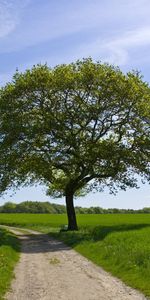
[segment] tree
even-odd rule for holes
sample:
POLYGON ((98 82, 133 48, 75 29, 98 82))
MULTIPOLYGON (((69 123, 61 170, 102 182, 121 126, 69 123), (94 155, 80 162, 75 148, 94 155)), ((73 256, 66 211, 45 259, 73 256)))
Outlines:
POLYGON ((16 206, 16 204, 15 203, 7 202, 1 207, 0 212, 6 213, 10 213, 11 211, 11 213, 15 212, 16 206))
POLYGON ((48 194, 57 197, 64 195, 66 199, 66 203, 68 219, 68 230, 77 230, 77 225, 73 201, 73 197, 81 193, 85 193, 93 189, 100 191, 107 185, 113 193, 119 188, 124 189, 137 186, 137 174, 150 181, 150 90, 148 84, 143 82, 139 72, 131 72, 125 75, 117 68, 108 64, 94 63, 90 58, 70 64, 57 66, 52 69, 45 65, 38 65, 23 73, 16 72, 11 83, 6 84, 0 91, 0 165, 1 169, 0 180, 0 189, 1 193, 12 186, 16 188, 21 185, 27 185, 35 182, 44 183, 48 189, 48 194))

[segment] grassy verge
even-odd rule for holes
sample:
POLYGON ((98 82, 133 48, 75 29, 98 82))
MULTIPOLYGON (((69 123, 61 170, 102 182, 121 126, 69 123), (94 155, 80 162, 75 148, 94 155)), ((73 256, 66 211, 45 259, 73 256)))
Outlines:
POLYGON ((13 273, 14 267, 19 258, 20 246, 18 239, 11 233, 4 229, 1 229, 0 227, 0 300, 4 299, 4 296, 6 292, 10 286, 11 281, 13 277, 13 273))
POLYGON ((93 228, 82 228, 77 232, 71 232, 51 233, 55 237, 62 240, 81 254, 89 259, 99 266, 101 266, 107 271, 119 278, 127 284, 132 287, 138 289, 142 292, 147 296, 150 296, 150 227, 144 226, 138 226, 135 225, 131 226, 108 226, 104 227, 100 226, 93 228))

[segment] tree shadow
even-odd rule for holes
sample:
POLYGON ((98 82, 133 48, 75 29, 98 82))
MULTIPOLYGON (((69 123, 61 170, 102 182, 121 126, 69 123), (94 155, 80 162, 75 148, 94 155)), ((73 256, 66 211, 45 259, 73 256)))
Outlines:
POLYGON ((55 239, 47 234, 29 235, 26 234, 22 236, 22 252, 27 253, 41 253, 56 252, 66 250, 70 250, 70 248, 61 241, 56 239, 55 239))
POLYGON ((70 246, 74 248, 74 247, 83 242, 89 241, 94 242, 102 241, 103 240, 109 235, 116 232, 126 232, 131 231, 145 229, 143 228, 149 227, 150 229, 150 224, 122 224, 124 225, 101 226, 97 226, 93 228, 82 228, 81 230, 74 232, 63 232, 59 233, 59 235, 55 233, 49 233, 49 234, 59 238, 63 240, 65 242, 70 246))
POLYGON ((66 250, 70 250, 70 248, 61 241, 53 238, 53 237, 47 234, 37 232, 37 234, 27 233, 22 231, 22 227, 20 231, 18 227, 12 227, 7 229, 1 227, 0 230, 0 247, 3 246, 7 246, 12 247, 15 251, 25 253, 44 253, 61 251, 66 250), (18 240, 19 238, 19 242, 18 244, 18 240))
MULTIPOLYGON (((21 233, 19 237, 21 241, 21 252, 26 253, 46 253, 70 250, 70 247, 74 248, 74 247, 83 242, 89 242, 87 241, 95 242, 104 240, 107 236, 115 232, 125 232, 144 229, 142 228, 150 227, 150 224, 122 224, 124 225, 106 226, 97 226, 93 228, 84 228, 83 226, 81 230, 77 231, 55 232, 51 231, 47 234, 41 234, 43 233, 35 234, 21 233)), ((0 245, 6 245, 10 246, 16 250, 16 251, 20 252, 20 249, 16 240, 16 236, 10 233, 4 229, 0 229, 0 245), (1 236, 3 231, 3 237, 1 236), (5 238, 4 236, 5 233, 5 238)))
POLYGON ((95 241, 103 240, 108 235, 115 232, 124 232, 129 231, 140 230, 147 227, 150 227, 150 224, 122 224, 124 225, 107 226, 97 226, 93 229, 92 234, 92 239, 95 241))

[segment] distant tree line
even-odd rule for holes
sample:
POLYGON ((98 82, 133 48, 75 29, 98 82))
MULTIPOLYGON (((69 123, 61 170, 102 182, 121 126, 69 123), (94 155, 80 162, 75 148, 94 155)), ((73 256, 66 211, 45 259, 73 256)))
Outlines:
POLYGON ((130 209, 126 209, 110 208, 106 209, 99 207, 93 207, 87 208, 77 207, 75 208, 77 213, 84 214, 126 214, 133 213, 131 214, 142 213, 150 213, 150 207, 146 207, 142 209, 136 210, 130 209))
MULTIPOLYGON (((66 209, 65 205, 61 205, 47 202, 29 201, 25 201, 18 204, 10 202, 6 202, 3 206, 0 206, 0 213, 41 213, 58 214, 62 214, 66 213, 66 209)), ((106 209, 99 207, 93 207, 87 208, 79 207, 75 207, 76 213, 79 214, 116 214, 114 213, 119 214, 133 213, 131 214, 140 213, 150 213, 150 207, 146 207, 142 209, 137 210, 129 209, 124 209, 112 208, 106 209)))
POLYGON ((64 205, 54 204, 52 204, 48 202, 42 202, 34 201, 36 202, 30 201, 26 201, 18 204, 10 202, 5 203, 4 205, 0 207, 0 213, 42 213, 59 214, 66 213, 66 209, 64 205))

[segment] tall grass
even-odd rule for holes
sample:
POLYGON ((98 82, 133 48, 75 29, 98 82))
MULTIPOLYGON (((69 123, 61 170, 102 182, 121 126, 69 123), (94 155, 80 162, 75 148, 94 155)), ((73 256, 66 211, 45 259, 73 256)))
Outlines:
POLYGON ((0 227, 0 300, 4 299, 4 295, 8 289, 10 285, 11 281, 13 277, 13 273, 14 267, 19 258, 20 246, 18 239, 11 233, 10 233, 4 229, 1 229, 0 227))
MULTIPOLYGON (((65 214, 37 214, 15 213, 13 214, 9 213, 0 213, 0 224, 2 224, 14 226, 20 226, 24 227, 28 226, 36 226, 34 227, 40 226, 44 226, 48 228, 59 228, 66 224, 67 224, 67 218, 65 214)), ((79 214, 81 215, 77 215, 77 220, 80 228, 81 227, 94 227, 100 225, 104 226, 121 225, 130 224, 128 225, 135 224, 149 224, 150 226, 150 214, 104 214, 106 215, 100 214, 93 214, 85 215, 79 214)))
POLYGON ((58 214, 50 215, 52 214, 36 214, 16 213, 12 214, 6 213, 0 213, 0 223, 1 225, 20 226, 20 227, 37 228, 35 229, 42 227, 47 228, 48 231, 51 228, 59 228, 65 224, 67 223, 67 218, 65 214, 62 215, 58 214))

